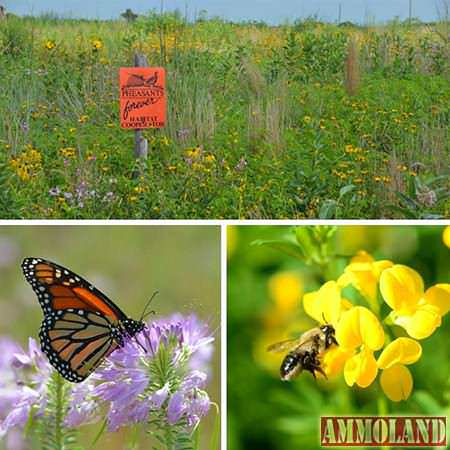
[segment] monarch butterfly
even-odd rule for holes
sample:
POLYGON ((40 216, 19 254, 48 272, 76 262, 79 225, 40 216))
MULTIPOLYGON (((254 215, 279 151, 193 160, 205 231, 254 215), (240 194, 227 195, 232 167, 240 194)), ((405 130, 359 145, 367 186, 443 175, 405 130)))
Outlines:
POLYGON ((83 278, 62 266, 40 258, 25 258, 22 264, 22 269, 26 279, 36 293, 44 314, 39 335, 42 350, 47 356, 53 367, 66 379, 72 382, 82 382, 99 366, 102 361, 116 349, 124 346, 125 340, 133 337, 145 328, 144 313, 139 321, 128 318, 108 297, 83 278))

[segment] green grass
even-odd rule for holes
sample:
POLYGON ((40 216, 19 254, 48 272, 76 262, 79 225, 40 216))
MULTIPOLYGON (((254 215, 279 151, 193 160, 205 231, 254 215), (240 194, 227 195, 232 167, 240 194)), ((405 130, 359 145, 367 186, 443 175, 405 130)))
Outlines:
POLYGON ((149 15, 133 23, 20 18, 10 17, 0 23, 0 184, 0 217, 5 218, 319 218, 403 218, 450 217, 448 124, 449 120, 448 46, 439 32, 448 22, 427 27, 399 25, 355 29, 306 21, 290 26, 274 27, 226 23, 214 20, 188 24, 174 15, 149 15), (133 156, 134 132, 120 129, 118 117, 118 67, 132 65, 134 51, 146 53, 150 64, 167 67, 168 117, 166 129, 144 131, 149 141, 149 159, 137 163, 133 156), (349 96, 344 83, 348 41, 351 36, 358 41, 361 79, 355 96, 349 96), (141 177, 132 177, 138 167, 141 177))

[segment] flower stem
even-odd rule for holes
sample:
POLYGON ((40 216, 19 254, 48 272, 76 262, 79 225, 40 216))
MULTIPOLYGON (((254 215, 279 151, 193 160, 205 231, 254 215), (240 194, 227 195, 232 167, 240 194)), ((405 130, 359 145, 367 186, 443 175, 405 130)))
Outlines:
POLYGON ((55 427, 55 442, 57 448, 63 450, 62 434, 63 410, 63 386, 64 382, 60 374, 56 372, 55 379, 56 394, 55 427))

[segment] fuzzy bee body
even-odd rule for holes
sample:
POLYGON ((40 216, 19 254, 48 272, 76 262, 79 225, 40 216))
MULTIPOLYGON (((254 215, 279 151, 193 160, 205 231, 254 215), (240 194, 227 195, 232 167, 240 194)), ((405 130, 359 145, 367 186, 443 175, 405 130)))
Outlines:
POLYGON ((317 371, 326 377, 321 365, 320 356, 333 345, 337 345, 334 328, 331 325, 327 324, 312 329, 302 334, 300 338, 283 341, 269 346, 268 351, 277 352, 289 351, 281 363, 280 372, 281 379, 285 381, 289 381, 297 377, 304 370, 311 372, 315 379, 317 371))

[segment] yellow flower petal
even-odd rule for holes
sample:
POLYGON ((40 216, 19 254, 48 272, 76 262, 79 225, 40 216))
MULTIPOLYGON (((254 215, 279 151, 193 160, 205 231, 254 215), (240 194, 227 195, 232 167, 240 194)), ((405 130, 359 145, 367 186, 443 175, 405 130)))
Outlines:
POLYGON ((371 263, 375 260, 374 259, 369 253, 364 250, 359 250, 356 255, 351 259, 351 263, 363 262, 366 263, 366 262, 371 263))
POLYGON ((355 383, 362 388, 368 387, 375 379, 377 374, 378 368, 372 351, 366 349, 353 356, 346 361, 344 368, 344 378, 348 386, 353 386, 355 383))
POLYGON ((444 229, 443 236, 443 241, 445 245, 449 248, 450 248, 450 226, 448 226, 444 229))
POLYGON ((386 369, 396 364, 411 364, 416 362, 422 356, 422 348, 420 344, 414 340, 406 337, 401 337, 390 343, 383 351, 379 357, 377 363, 379 368, 386 369))
POLYGON ((303 302, 303 307, 306 313, 307 314, 314 319, 319 322, 323 321, 321 314, 321 305, 319 301, 318 295, 318 291, 308 293, 304 294, 302 302, 303 302))
POLYGON ((407 331, 408 335, 415 339, 425 339, 431 335, 441 323, 441 317, 439 313, 439 309, 435 306, 427 304, 422 304, 413 315, 398 316, 394 319, 394 323, 402 327, 407 331))
POLYGON ((318 294, 322 308, 323 317, 321 318, 320 322, 324 322, 334 324, 336 324, 341 314, 341 291, 338 285, 335 281, 330 281, 326 283, 319 289, 318 294))
POLYGON ((336 327, 336 338, 339 343, 339 345, 347 349, 354 349, 363 344, 372 350, 378 350, 383 346, 385 337, 383 329, 377 317, 367 308, 361 306, 357 306, 343 313, 336 327))
POLYGON ((340 373, 343 369, 345 362, 354 354, 354 350, 346 350, 339 346, 334 346, 325 352, 322 358, 322 365, 327 376, 330 377, 334 376, 340 373))
POLYGON ((426 290, 424 298, 426 303, 433 305, 437 307, 441 316, 447 314, 450 309, 450 284, 437 284, 426 290))
POLYGON ((412 314, 424 292, 424 285, 421 276, 414 270, 406 266, 400 265, 396 265, 383 271, 380 277, 380 291, 386 303, 394 310, 401 314, 412 314))
POLYGON ((303 297, 303 304, 305 312, 319 323, 329 323, 335 325, 340 317, 342 305, 341 292, 340 288, 335 281, 329 281, 322 286, 319 290, 314 292, 305 294, 303 297))
POLYGON ((368 257, 353 258, 351 263, 346 267, 343 275, 338 279, 338 283, 342 288, 349 284, 353 284, 353 286, 361 292, 361 294, 370 300, 370 302, 375 302, 377 298, 378 281, 382 271, 394 265, 392 262, 387 260, 383 260, 374 262, 371 256, 366 254, 368 257))
POLYGON ((394 266, 393 262, 392 262, 388 260, 380 260, 373 263, 373 270, 375 277, 376 277, 378 281, 380 277, 382 272, 387 269, 394 266))
POLYGON ((397 402, 408 399, 412 391, 413 385, 413 378, 408 368, 400 364, 397 364, 383 371, 380 378, 380 383, 383 390, 387 397, 392 401, 397 402))

